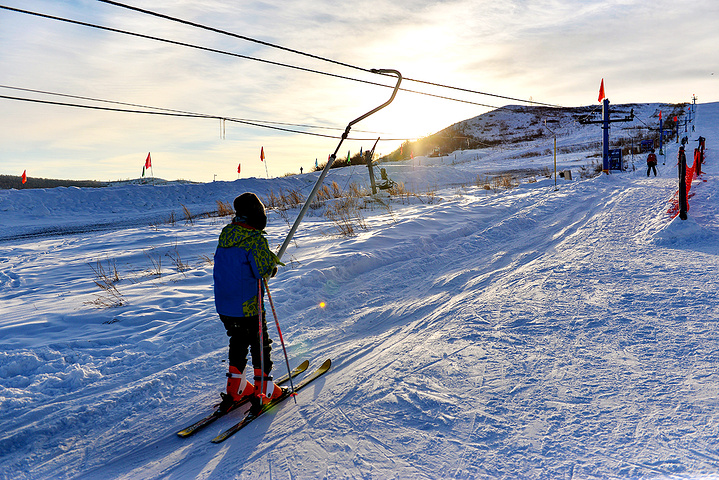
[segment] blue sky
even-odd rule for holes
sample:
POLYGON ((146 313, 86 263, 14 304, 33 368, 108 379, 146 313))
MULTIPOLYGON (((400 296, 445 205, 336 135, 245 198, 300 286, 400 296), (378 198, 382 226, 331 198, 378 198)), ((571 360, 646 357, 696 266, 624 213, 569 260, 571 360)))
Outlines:
MULTIPOLYGON (((682 1, 486 1, 482 0, 420 1, 361 0, 346 4, 322 0, 273 1, 129 0, 125 3, 362 67, 399 69, 404 76, 517 98, 566 106, 595 105, 600 79, 605 78, 606 92, 612 103, 649 102, 689 102, 694 94, 700 103, 719 100, 718 5, 714 0, 682 1)), ((339 135, 348 122, 389 98, 388 89, 64 23, 0 9, 0 85, 27 88, 223 116, 338 128, 313 132, 339 135)), ((260 147, 264 147, 270 177, 313 167, 316 158, 323 162, 339 140, 286 133, 227 122, 222 130, 219 120, 175 118, 94 111, 0 99, 0 173, 41 177, 110 180, 138 177, 147 152, 151 152, 156 177, 202 181, 237 179, 237 165, 242 164, 242 176, 266 176, 265 165, 259 161, 260 147)), ((379 81, 374 75, 160 19, 96 1, 0 0, 1 5, 64 17, 375 82, 379 81)), ((400 92, 391 106, 355 126, 350 137, 417 138, 490 110, 486 107, 400 92)), ((402 86, 498 107, 519 102, 404 82, 402 86)), ((60 101, 71 100, 0 88, 0 94, 60 101)), ((339 153, 371 148, 371 141, 346 141, 339 153)), ((388 154, 399 142, 381 142, 376 151, 388 154)))

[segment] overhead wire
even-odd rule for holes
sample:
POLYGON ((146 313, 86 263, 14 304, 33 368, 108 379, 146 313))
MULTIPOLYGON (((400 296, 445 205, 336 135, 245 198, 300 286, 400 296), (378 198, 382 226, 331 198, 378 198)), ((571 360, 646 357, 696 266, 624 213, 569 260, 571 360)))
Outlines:
MULTIPOLYGON (((0 5, 1 9, 82 26, 156 41, 200 50, 259 62, 306 72, 387 88, 394 88, 393 86, 380 83, 322 71, 274 61, 222 50, 154 36, 90 23, 42 13, 36 12, 0 5)), ((494 109, 499 108, 497 106, 425 92, 399 87, 402 91, 453 101, 485 107, 494 109)))
MULTIPOLYGON (((230 118, 226 116, 197 114, 193 112, 186 111, 161 107, 149 106, 140 104, 101 99, 91 97, 40 90, 6 85, 0 85, 0 88, 10 89, 19 91, 71 98, 118 105, 137 107, 147 109, 185 114, 195 115, 203 117, 215 118, 223 120, 230 118)), ((236 120, 257 123, 298 127, 318 129, 335 130, 342 131, 345 129, 338 127, 322 126, 284 122, 262 120, 232 117, 236 120)), ((378 132, 359 130, 353 130, 356 132, 377 134, 378 132)))
MULTIPOLYGON (((291 129, 277 126, 258 123, 230 117, 188 112, 184 113, 177 111, 147 110, 137 110, 87 105, 19 97, 4 95, 0 95, 0 99, 12 100, 43 104, 107 111, 165 116, 213 119, 217 120, 226 121, 275 130, 292 133, 301 134, 325 138, 339 139, 342 136, 336 136, 291 129)), ((347 140, 360 141, 375 141, 374 137, 370 138, 347 138, 347 140)), ((401 141, 407 138, 393 138, 381 139, 384 141, 401 141)))
MULTIPOLYGON (((290 52, 296 54, 369 73, 374 73, 369 69, 317 55, 286 47, 213 27, 157 12, 137 7, 116 1, 112 0, 96 0, 102 3, 108 4, 135 11, 179 23, 225 35, 266 46, 290 52)), ((410 81, 427 85, 455 90, 498 98, 543 106, 556 107, 561 107, 557 105, 539 102, 502 95, 485 92, 428 81, 406 77, 402 77, 404 81, 410 81)))

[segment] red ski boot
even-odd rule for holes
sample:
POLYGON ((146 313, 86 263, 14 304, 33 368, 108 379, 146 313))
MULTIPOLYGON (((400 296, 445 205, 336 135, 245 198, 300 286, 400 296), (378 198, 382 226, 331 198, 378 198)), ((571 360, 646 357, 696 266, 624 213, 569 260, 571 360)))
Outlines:
POLYGON ((274 384, 272 376, 266 375, 262 375, 261 369, 254 369, 255 375, 254 379, 255 383, 254 387, 255 395, 260 398, 263 404, 266 404, 279 397, 283 394, 283 389, 274 384))
POLYGON ((219 408, 229 411, 234 403, 238 402, 254 393, 254 387, 246 379, 244 373, 240 372, 236 367, 230 366, 227 374, 227 385, 225 394, 221 394, 222 398, 222 401, 219 408))

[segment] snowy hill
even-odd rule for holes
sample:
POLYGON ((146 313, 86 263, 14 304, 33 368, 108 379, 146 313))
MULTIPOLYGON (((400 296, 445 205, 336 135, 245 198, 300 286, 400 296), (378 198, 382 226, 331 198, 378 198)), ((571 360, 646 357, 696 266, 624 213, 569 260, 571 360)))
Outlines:
MULTIPOLYGON (((719 302, 714 294, 719 287, 719 209, 713 199, 719 192, 715 153, 719 148, 719 104, 699 105, 690 148, 699 134, 707 138, 706 174, 693 184, 688 221, 672 220, 666 212, 676 187, 676 142, 669 143, 657 177, 646 178, 643 155, 634 159, 637 170, 569 181, 533 176, 512 179, 513 189, 484 182, 484 176, 502 171, 552 168, 551 137, 525 138, 511 145, 460 151, 449 156, 383 164, 392 179, 406 186, 403 195, 358 200, 350 220, 355 236, 338 235, 337 224, 322 214, 342 199, 311 209, 283 259, 287 264, 269 284, 292 362, 334 360, 328 375, 221 445, 208 441, 239 418, 231 415, 191 438, 180 439, 174 433, 210 411, 225 383, 227 338, 213 307, 211 262, 218 234, 228 217, 182 218, 183 206, 193 213, 208 212, 247 189, 265 198, 295 190, 307 194, 317 174, 194 185, 130 186, 0 191, 0 471, 0 478, 173 478, 403 478, 691 478, 719 476, 718 408, 719 302)), ((602 134, 598 125, 567 126, 559 119, 560 144, 587 146, 562 153, 559 167, 575 169, 590 163, 602 134)), ((281 245, 297 212, 296 208, 270 210, 268 232, 271 247, 281 245)), ((351 184, 367 185, 367 167, 333 169, 327 179, 345 192, 351 184)), ((502 120, 512 132, 518 124, 533 126, 531 117, 507 109, 502 120)), ((285 371, 277 334, 271 325, 276 373, 285 371)), ((659 104, 632 107, 647 122, 659 104)), ((483 126, 467 121, 465 128, 481 133, 483 126)))

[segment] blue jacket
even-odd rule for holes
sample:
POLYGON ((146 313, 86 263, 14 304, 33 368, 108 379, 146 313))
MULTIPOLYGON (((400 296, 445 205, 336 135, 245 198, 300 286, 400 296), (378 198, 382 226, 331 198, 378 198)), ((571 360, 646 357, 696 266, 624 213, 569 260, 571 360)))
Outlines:
POLYGON ((278 261, 276 256, 269 248, 268 243, 262 232, 236 221, 224 227, 220 235, 217 249, 215 253, 213 270, 215 303, 217 312, 222 315, 237 317, 257 316, 258 312, 257 302, 258 296, 258 279, 270 277, 278 261))

